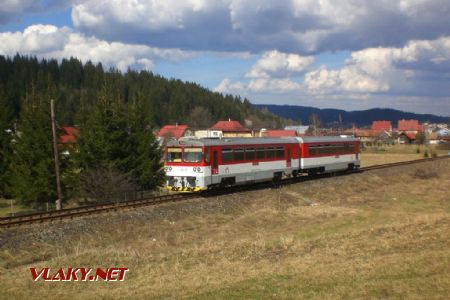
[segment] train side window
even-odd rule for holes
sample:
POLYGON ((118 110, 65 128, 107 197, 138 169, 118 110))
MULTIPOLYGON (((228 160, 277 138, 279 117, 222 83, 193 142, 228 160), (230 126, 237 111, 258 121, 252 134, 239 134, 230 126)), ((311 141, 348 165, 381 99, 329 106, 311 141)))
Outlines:
POLYGON ((275 148, 273 147, 269 147, 267 148, 266 149, 266 158, 274 158, 275 154, 275 148))
POLYGON ((222 162, 231 162, 233 159, 233 154, 232 149, 222 149, 222 153, 221 151, 222 157, 222 162))
POLYGON ((318 145, 316 149, 317 149, 317 154, 321 155, 325 154, 325 152, 324 145, 322 144, 320 145, 318 145))
POLYGON ((255 158, 255 149, 253 148, 247 148, 245 151, 245 159, 248 160, 254 160, 255 158))
POLYGON ((354 144, 352 144, 346 143, 345 146, 345 153, 347 153, 348 154, 353 152, 354 150, 354 144))
POLYGON ((309 154, 312 155, 316 155, 316 146, 310 145, 309 148, 309 154))
POLYGON ((234 152, 234 160, 236 161, 240 161, 244 160, 244 149, 240 148, 239 149, 235 149, 234 152))
POLYGON ((265 153, 264 148, 256 148, 256 158, 259 159, 264 159, 265 157, 265 153))
POLYGON ((279 158, 284 158, 284 147, 277 147, 276 150, 276 157, 279 158))

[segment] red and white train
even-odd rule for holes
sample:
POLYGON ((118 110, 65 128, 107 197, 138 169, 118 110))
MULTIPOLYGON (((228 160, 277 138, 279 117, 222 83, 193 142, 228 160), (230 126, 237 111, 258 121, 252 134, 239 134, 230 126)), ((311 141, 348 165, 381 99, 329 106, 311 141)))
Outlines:
POLYGON ((235 138, 213 139, 182 139, 178 141, 171 141, 167 144, 165 168, 166 176, 166 183, 169 190, 176 191, 199 191, 217 187, 272 180, 277 181, 284 177, 297 176, 301 174, 310 174, 325 173, 357 169, 360 165, 360 139, 343 136, 334 136, 332 137, 297 137, 275 138, 235 138))

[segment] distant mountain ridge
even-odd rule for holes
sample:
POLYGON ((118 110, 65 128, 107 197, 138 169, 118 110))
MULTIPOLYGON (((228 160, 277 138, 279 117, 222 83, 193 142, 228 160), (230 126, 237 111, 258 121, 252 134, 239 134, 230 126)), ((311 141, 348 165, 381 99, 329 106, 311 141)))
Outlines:
POLYGON ((396 127, 398 120, 405 119, 412 119, 419 120, 422 124, 423 122, 442 123, 450 123, 450 117, 445 117, 428 114, 419 114, 384 108, 376 108, 367 110, 355 111, 348 111, 337 109, 322 109, 304 106, 284 105, 254 105, 261 109, 265 108, 272 113, 281 117, 291 119, 296 121, 300 121, 304 124, 309 124, 309 117, 314 113, 318 115, 323 125, 328 126, 339 123, 339 116, 340 114, 344 125, 349 125, 354 124, 359 127, 371 125, 373 121, 380 120, 387 120, 392 122, 393 127, 396 127))

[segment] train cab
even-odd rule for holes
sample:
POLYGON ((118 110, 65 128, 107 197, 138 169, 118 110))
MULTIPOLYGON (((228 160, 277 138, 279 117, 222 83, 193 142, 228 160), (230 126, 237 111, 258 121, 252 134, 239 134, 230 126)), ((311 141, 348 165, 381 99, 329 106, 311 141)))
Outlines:
POLYGON ((191 142, 187 143, 180 141, 173 141, 168 143, 166 151, 165 171, 166 173, 166 184, 169 190, 176 191, 183 191, 187 192, 192 191, 198 191, 206 189, 205 176, 210 174, 210 168, 208 148, 206 148, 200 143, 191 142))

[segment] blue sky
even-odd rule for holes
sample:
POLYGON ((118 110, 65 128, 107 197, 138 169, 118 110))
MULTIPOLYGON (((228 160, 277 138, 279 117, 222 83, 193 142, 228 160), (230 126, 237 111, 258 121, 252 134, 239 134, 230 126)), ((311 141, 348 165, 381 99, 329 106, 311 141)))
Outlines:
POLYGON ((13 55, 17 53, 57 59, 73 56, 85 61, 90 60, 125 71, 128 67, 150 70, 166 77, 195 82, 214 91, 246 97, 253 103, 302 105, 350 110, 384 107, 450 116, 450 13, 450 2, 446 0, 380 0, 375 2, 367 0, 316 1, 312 0, 183 0, 79 0, 67 1, 5 0, 0 9, 0 55, 13 55))

